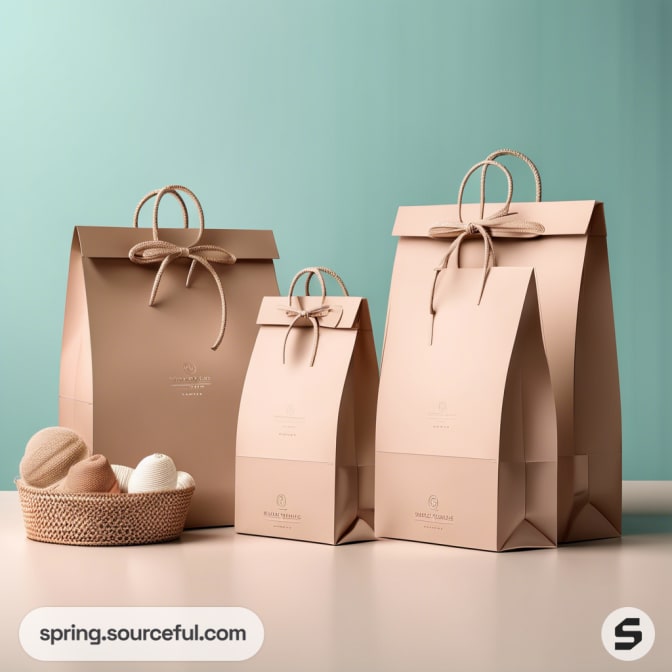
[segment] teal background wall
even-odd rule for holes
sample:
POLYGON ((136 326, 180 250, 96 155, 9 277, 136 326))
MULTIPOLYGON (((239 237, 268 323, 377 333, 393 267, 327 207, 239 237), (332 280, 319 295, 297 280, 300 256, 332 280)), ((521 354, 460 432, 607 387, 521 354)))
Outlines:
MULTIPOLYGON (((245 0, 0 1, 0 226, 2 230, 0 338, 0 488, 12 489, 25 442, 37 429, 57 423, 58 370, 68 255, 73 225, 129 225, 136 201, 150 189, 174 182, 191 186, 204 204, 207 226, 274 229, 281 257, 277 267, 282 292, 297 269, 317 262, 337 269, 354 293, 370 297, 378 346, 382 339, 395 242, 390 233, 398 204, 454 203, 460 179, 471 165, 496 148, 510 145, 532 156, 542 172, 545 200, 600 199, 606 204, 622 390, 625 479, 672 479, 670 384, 670 245, 672 237, 666 192, 671 182, 672 3, 652 0, 566 0, 552 3, 527 0, 245 0)), ((533 194, 530 176, 512 163, 518 200, 530 200, 533 194)))

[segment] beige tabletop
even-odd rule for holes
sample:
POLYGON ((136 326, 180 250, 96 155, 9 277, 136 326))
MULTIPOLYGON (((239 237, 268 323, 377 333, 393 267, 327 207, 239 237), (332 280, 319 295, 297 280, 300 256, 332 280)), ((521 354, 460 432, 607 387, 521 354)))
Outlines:
POLYGON ((16 493, 0 492, 0 526, 2 627, 0 631, 0 669, 9 671, 36 670, 220 670, 312 672, 479 671, 537 671, 669 670, 672 659, 672 519, 668 516, 628 517, 623 539, 576 544, 556 549, 501 554, 390 540, 339 547, 239 535, 230 528, 187 531, 178 542, 148 546, 108 548, 67 547, 26 540, 16 493), (40 606, 243 606, 255 612, 264 623, 265 637, 260 653, 245 662, 211 663, 97 663, 37 662, 22 651, 18 636, 19 623, 27 613, 40 606), (637 662, 613 660, 603 647, 600 634, 603 621, 612 610, 625 606, 641 608, 654 620, 657 638, 651 652, 637 662))

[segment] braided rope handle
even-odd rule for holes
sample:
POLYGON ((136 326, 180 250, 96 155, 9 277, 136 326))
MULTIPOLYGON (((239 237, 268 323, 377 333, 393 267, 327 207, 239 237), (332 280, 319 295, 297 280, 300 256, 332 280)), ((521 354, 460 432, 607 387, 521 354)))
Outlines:
POLYGON ((169 185, 160 189, 155 189, 143 197, 136 207, 133 217, 133 227, 138 228, 139 215, 142 208, 151 198, 156 197, 153 210, 152 222, 153 240, 159 240, 158 231, 158 213, 160 203, 164 195, 170 194, 178 200, 183 214, 183 228, 189 228, 189 219, 186 204, 179 192, 182 192, 191 198, 195 205, 199 216, 199 229, 195 239, 191 244, 192 246, 198 244, 204 232, 204 214, 200 201, 192 191, 186 187, 181 185, 169 185))
MULTIPOLYGON (((506 148, 502 148, 493 152, 486 157, 486 161, 492 161, 501 156, 512 156, 521 160, 527 164, 533 175, 535 183, 535 201, 539 203, 542 199, 542 187, 540 174, 534 162, 526 155, 516 150, 506 148)), ((484 210, 485 200, 486 175, 488 166, 486 164, 481 172, 480 191, 480 214, 482 219, 484 210)))
MULTIPOLYGON (((507 199, 504 207, 486 218, 487 219, 494 219, 508 213, 513 193, 513 180, 510 172, 503 164, 491 159, 487 159, 477 163, 471 167, 464 177, 460 185, 458 193, 458 221, 463 224, 462 213, 463 197, 465 188, 468 181, 471 176, 477 169, 482 167, 484 172, 488 166, 496 166, 504 173, 507 179, 507 199)), ((481 205, 480 218, 483 218, 484 201, 482 198, 481 205)))
MULTIPOLYGON (((141 210, 145 203, 158 194, 159 190, 157 188, 143 197, 136 207, 133 217, 133 228, 139 228, 139 215, 141 210)), ((181 196, 177 191, 171 190, 170 193, 179 201, 183 216, 183 228, 188 228, 189 220, 186 204, 181 196)))
POLYGON ((305 286, 305 295, 310 296, 309 284, 313 276, 317 276, 321 290, 321 297, 324 302, 326 295, 326 286, 323 273, 327 274, 336 280, 340 288, 343 292, 344 296, 349 296, 348 291, 341 277, 332 270, 323 266, 316 266, 302 269, 295 275, 290 284, 288 295, 288 299, 291 305, 291 299, 297 282, 303 275, 307 275, 305 286))

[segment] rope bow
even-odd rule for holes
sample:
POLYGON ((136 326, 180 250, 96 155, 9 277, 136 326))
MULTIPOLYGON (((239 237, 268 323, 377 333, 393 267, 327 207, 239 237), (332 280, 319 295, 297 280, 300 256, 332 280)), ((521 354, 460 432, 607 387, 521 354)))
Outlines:
POLYGON ((211 349, 216 350, 222 342, 226 325, 226 301, 220 278, 211 263, 232 264, 236 263, 236 257, 225 249, 214 245, 198 245, 204 229, 203 213, 199 201, 193 193, 185 187, 174 185, 150 193, 139 203, 134 216, 134 226, 137 226, 138 213, 143 204, 153 195, 157 196, 154 208, 153 233, 153 240, 144 241, 133 246, 129 252, 129 259, 138 265, 159 264, 150 295, 149 306, 153 306, 161 280, 166 269, 175 259, 186 258, 191 260, 185 286, 190 287, 192 277, 197 263, 208 270, 217 285, 221 304, 221 318, 217 337, 211 349), (158 207, 161 197, 166 193, 172 193, 181 201, 187 227, 186 210, 177 190, 183 191, 190 195, 197 205, 200 221, 200 229, 194 243, 188 246, 179 246, 170 242, 158 239, 158 207))
POLYGON ((287 317, 293 318, 289 325, 285 334, 283 345, 283 364, 285 364, 286 357, 285 357, 287 341, 291 331, 297 323, 302 319, 308 319, 312 325, 312 339, 311 354, 309 362, 309 366, 313 366, 316 356, 319 339, 319 318, 324 317, 331 311, 331 307, 324 304, 316 308, 310 310, 298 309, 290 306, 280 307, 279 309, 284 311, 287 317))
POLYGON ((460 222, 456 223, 442 222, 430 228, 429 233, 430 238, 446 238, 455 237, 465 233, 474 234, 478 232, 478 227, 484 227, 489 236, 494 237, 532 238, 544 233, 545 227, 540 223, 516 219, 516 213, 509 213, 501 210, 486 218, 467 223, 460 222))
MULTIPOLYGON (((459 262, 459 253, 461 244, 468 236, 481 235, 484 245, 483 275, 477 303, 480 304, 488 274, 490 270, 495 263, 495 257, 494 246, 486 228, 481 222, 472 222, 464 225, 452 225, 453 227, 462 226, 462 231, 456 238, 449 248, 437 267, 434 270, 434 276, 430 300, 430 314, 434 316, 436 312, 434 301, 438 278, 441 272, 446 269, 449 260, 453 253, 457 253, 459 262)), ((430 231, 430 237, 437 238, 446 236, 433 235, 433 229, 442 227, 433 227, 430 231)))
POLYGON ((283 365, 286 360, 286 346, 290 332, 301 319, 308 319, 312 325, 312 346, 309 366, 313 366, 318 348, 320 324, 319 319, 325 317, 332 311, 336 314, 343 311, 340 306, 330 306, 324 303, 326 296, 326 286, 323 273, 328 275, 335 279, 345 296, 348 296, 348 292, 340 276, 330 269, 323 266, 316 266, 303 269, 297 273, 291 281, 288 296, 289 306, 278 308, 285 312, 286 316, 292 319, 285 334, 283 345, 283 365), (306 274, 306 296, 310 296, 310 282, 313 276, 316 276, 321 288, 321 297, 322 305, 309 310, 303 309, 302 307, 296 308, 291 305, 294 289, 298 280, 306 274))
POLYGON ((448 261, 453 253, 459 254, 460 247, 465 238, 480 234, 484 242, 483 275, 477 303, 480 304, 489 271, 496 264, 494 246, 492 237, 533 238, 544 232, 544 226, 540 223, 515 219, 515 213, 504 213, 500 211, 484 219, 469 222, 441 223, 430 228, 429 237, 434 239, 449 238, 456 238, 435 270, 434 283, 431 298, 430 311, 433 315, 435 311, 433 304, 435 289, 439 273, 447 267, 448 261))
POLYGON ((201 264, 212 276, 216 283, 220 298, 221 306, 221 316, 219 330, 215 341, 211 348, 215 351, 219 346, 223 338, 226 325, 226 304, 224 292, 220 278, 211 263, 232 264, 236 262, 236 257, 223 248, 212 245, 197 245, 181 247, 169 242, 160 240, 153 240, 139 243, 132 247, 129 253, 130 260, 137 264, 143 265, 160 263, 151 291, 149 302, 150 307, 154 304, 162 276, 168 266, 178 258, 187 258, 192 260, 187 276, 185 287, 190 287, 193 272, 197 264, 201 264))

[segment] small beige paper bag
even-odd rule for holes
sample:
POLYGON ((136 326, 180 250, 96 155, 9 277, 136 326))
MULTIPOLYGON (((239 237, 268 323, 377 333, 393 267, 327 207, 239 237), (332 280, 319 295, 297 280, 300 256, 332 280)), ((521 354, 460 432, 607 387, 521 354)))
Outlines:
POLYGON ((340 278, 330 270, 316 267, 300 271, 293 280, 287 297, 264 297, 258 316, 259 331, 246 376, 238 422, 236 469, 236 530, 240 532, 334 544, 373 539, 373 481, 374 439, 378 368, 367 300, 349 296, 340 278), (311 275, 316 275, 322 290, 321 296, 293 296, 297 280, 307 274, 306 295, 311 275), (323 272, 336 278, 345 296, 327 296, 323 272))

